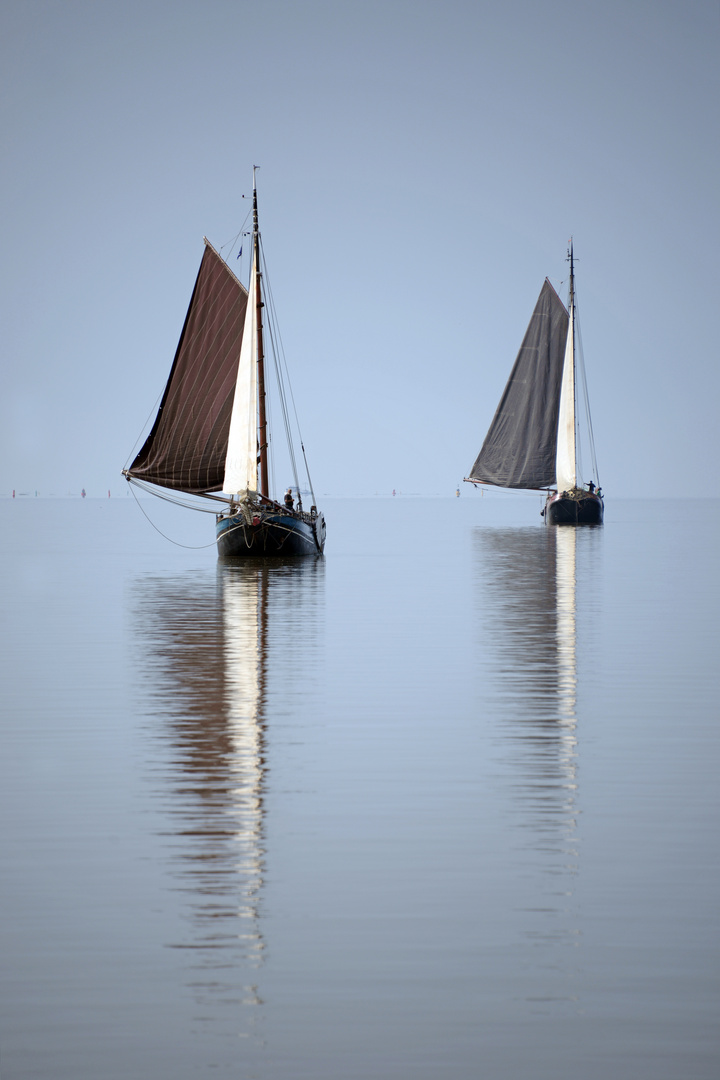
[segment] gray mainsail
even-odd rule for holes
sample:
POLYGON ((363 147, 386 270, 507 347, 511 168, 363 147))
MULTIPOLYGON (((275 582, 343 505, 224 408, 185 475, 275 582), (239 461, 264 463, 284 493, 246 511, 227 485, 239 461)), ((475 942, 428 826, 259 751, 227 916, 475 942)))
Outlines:
POLYGON ((568 312, 547 278, 541 291, 510 376, 480 452, 467 479, 507 488, 542 489, 554 486, 556 475, 556 451, 559 404, 568 327, 568 312))

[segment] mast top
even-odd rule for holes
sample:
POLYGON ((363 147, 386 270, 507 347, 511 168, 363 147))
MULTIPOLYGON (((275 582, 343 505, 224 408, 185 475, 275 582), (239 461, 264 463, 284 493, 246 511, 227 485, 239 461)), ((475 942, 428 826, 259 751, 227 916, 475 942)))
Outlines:
POLYGON ((574 304, 574 263, 573 240, 572 236, 569 241, 569 245, 567 258, 570 263, 570 271, 569 290, 570 304, 574 304))
MULTIPOLYGON (((259 232, 257 198, 256 173, 260 166, 253 165, 253 235, 256 239, 259 234, 259 232)), ((256 270, 259 270, 259 266, 256 266, 256 270)))

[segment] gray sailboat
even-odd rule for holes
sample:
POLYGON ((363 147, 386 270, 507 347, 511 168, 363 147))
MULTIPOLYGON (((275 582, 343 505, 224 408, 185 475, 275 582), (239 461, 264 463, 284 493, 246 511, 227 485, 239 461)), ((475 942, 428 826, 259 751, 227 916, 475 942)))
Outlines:
POLYGON ((602 524, 604 505, 599 480, 583 365, 579 363, 573 248, 571 241, 568 257, 570 264, 569 298, 567 309, 546 278, 508 381, 482 447, 466 482, 505 488, 548 491, 543 512, 547 524, 602 524), (578 458, 578 382, 582 385, 585 420, 592 461, 590 478, 583 482, 578 458))

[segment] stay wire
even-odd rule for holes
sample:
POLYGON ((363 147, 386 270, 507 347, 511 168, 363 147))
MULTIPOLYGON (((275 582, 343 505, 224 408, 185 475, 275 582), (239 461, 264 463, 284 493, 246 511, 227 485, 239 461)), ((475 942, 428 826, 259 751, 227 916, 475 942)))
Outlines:
POLYGON ((276 331, 272 321, 274 321, 272 313, 268 323, 268 334, 271 345, 281 408, 291 464, 295 484, 299 489, 299 480, 290 419, 287 407, 287 399, 280 366, 278 362, 278 348, 276 340, 276 331))
POLYGON ((263 272, 266 283, 266 296, 268 303, 268 328, 272 346, 276 377, 290 459, 296 486, 299 490, 299 480, 291 420, 288 408, 288 395, 292 403, 296 425, 305 463, 306 472, 314 505, 315 499, 306 458, 288 369, 270 282, 263 250, 263 272))
MULTIPOLYGON (((144 487, 130 478, 129 482, 132 493, 137 505, 151 526, 165 539, 176 546, 187 549, 196 550, 201 550, 215 546, 215 540, 208 544, 198 545, 191 545, 183 544, 170 537, 161 530, 152 520, 141 505, 134 488, 135 486, 144 487)), ((152 494, 169 502, 174 502, 175 504, 207 513, 216 511, 203 510, 205 509, 188 505, 190 504, 180 502, 152 492, 152 494)))
MULTIPOLYGON (((241 239, 240 250, 239 254, 236 257, 236 261, 239 259, 242 252, 244 236, 252 234, 245 231, 248 221, 252 213, 252 209, 250 209, 247 214, 239 230, 232 239, 228 241, 219 248, 219 252, 222 253, 227 248, 233 250, 239 238, 241 239)), ((223 257, 227 263, 228 260, 223 255, 223 257)))
POLYGON ((280 339, 279 326, 263 251, 263 270, 266 281, 266 293, 268 301, 268 330, 271 344, 285 431, 296 486, 299 486, 290 419, 287 407, 287 396, 283 379, 282 367, 278 360, 282 352, 282 343, 280 339))
POLYGON ((596 454, 594 435, 590 406, 589 395, 586 370, 584 360, 584 353, 579 318, 577 318, 577 297, 575 301, 576 315, 576 327, 580 358, 581 378, 583 389, 583 398, 587 421, 592 464, 593 470, 598 487, 601 486, 596 454))
MULTIPOLYGON (((262 253, 263 269, 266 280, 266 291, 273 322, 275 326, 278 341, 274 354, 279 386, 283 386, 280 394, 284 412, 287 408, 283 379, 283 367, 288 388, 302 453, 313 505, 316 505, 316 501, 297 411, 286 359, 277 317, 263 248, 262 253)), ((296 486, 298 486, 294 449, 289 419, 286 424, 286 428, 296 481, 296 486)))

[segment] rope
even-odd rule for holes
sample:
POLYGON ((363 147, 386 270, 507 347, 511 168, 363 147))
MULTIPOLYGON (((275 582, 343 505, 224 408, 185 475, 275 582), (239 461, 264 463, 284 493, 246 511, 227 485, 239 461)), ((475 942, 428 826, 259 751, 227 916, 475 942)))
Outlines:
POLYGON ((266 297, 268 301, 268 335, 271 347, 287 443, 295 485, 299 490, 299 481, 290 420, 287 404, 287 398, 280 357, 284 352, 266 263, 263 249, 263 274, 266 284, 266 297))
POLYGON ((512 495, 528 497, 537 497, 538 492, 542 495, 547 491, 555 489, 533 489, 503 488, 481 481, 465 478, 463 482, 470 482, 476 487, 495 493, 503 497, 512 495))
MULTIPOLYGON (((176 546, 188 549, 199 550, 214 546, 215 540, 209 544, 197 545, 186 545, 174 540, 162 531, 150 518, 141 505, 134 490, 132 490, 132 493, 137 505, 152 527, 165 539, 176 546)), ((131 490, 135 484, 131 481, 131 490)))
MULTIPOLYGON (((219 253, 223 253, 226 248, 234 249, 238 239, 251 234, 243 232, 252 213, 252 207, 247 213, 245 218, 239 230, 232 239, 228 241, 219 248, 219 253)), ((223 259, 227 262, 229 261, 223 254, 223 259)), ((247 196, 241 196, 244 198, 247 196)))
POLYGON ((159 393, 153 406, 131 450, 125 463, 125 468, 127 469, 131 460, 134 459, 135 454, 143 434, 149 426, 153 416, 157 411, 158 406, 164 391, 164 387, 163 390, 159 393))
MULTIPOLYGON (((146 482, 126 473, 126 478, 129 483, 147 492, 157 498, 162 499, 180 507, 200 512, 216 514, 217 512, 215 508, 208 508, 184 501, 178 498, 163 493, 163 489, 157 489, 146 482)), ((205 494, 196 497, 215 501, 227 505, 229 500, 226 498, 205 494)))
POLYGON ((295 485, 299 490, 299 482, 295 452, 292 437, 292 433, 283 378, 282 370, 278 362, 278 348, 275 338, 275 323, 274 314, 271 307, 269 307, 268 334, 271 346, 278 388, 284 427, 295 485))
POLYGON ((317 505, 308 464, 288 368, 276 313, 262 242, 261 240, 263 273, 266 284, 266 294, 268 302, 269 329, 273 351, 273 355, 289 450, 296 487, 299 488, 296 460, 292 436, 292 430, 287 403, 288 392, 291 404, 302 452, 304 464, 312 499, 312 504, 317 505), (284 387, 287 383, 287 393, 284 387))
MULTIPOLYGON (((589 395, 587 381, 579 319, 576 317, 576 329, 578 341, 581 377, 581 381, 583 389, 583 401, 587 419, 589 441, 590 445, 592 467, 595 478, 598 487, 601 486, 595 448, 594 434, 590 409, 589 395)), ((575 300, 576 314, 577 316, 577 297, 575 300)))

